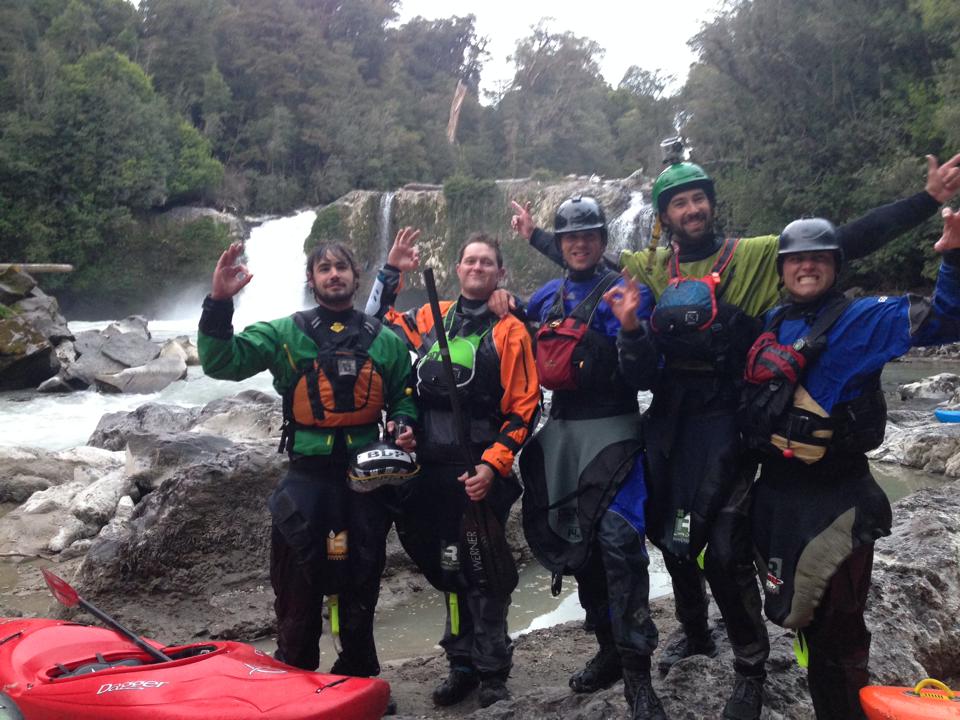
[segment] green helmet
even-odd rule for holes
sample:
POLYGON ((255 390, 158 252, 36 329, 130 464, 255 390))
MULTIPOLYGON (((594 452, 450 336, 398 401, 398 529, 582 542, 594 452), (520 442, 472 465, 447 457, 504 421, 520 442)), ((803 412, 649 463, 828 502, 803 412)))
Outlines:
POLYGON ((677 192, 701 187, 707 195, 711 204, 715 204, 715 195, 714 182, 699 165, 689 162, 677 162, 670 165, 660 173, 653 186, 652 195, 652 201, 658 212, 663 212, 670 200, 677 192))

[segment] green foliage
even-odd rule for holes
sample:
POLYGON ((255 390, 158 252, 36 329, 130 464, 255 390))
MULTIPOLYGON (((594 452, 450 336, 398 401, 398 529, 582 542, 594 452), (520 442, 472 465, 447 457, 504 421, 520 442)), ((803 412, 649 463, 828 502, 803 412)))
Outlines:
POLYGON ((0 303, 0 319, 7 319, 16 316, 17 313, 11 308, 4 304, 0 303))
POLYGON ((343 236, 343 225, 340 211, 337 206, 331 205, 319 210, 312 226, 311 231, 307 239, 307 245, 312 246, 325 241, 331 241, 342 240, 343 236))
POLYGON ((495 207, 502 198, 495 182, 491 180, 473 178, 462 175, 455 175, 444 181, 443 190, 445 200, 448 237, 455 247, 473 231, 485 231, 495 233, 499 229, 491 221, 491 207, 495 207))
MULTIPOLYGON (((693 67, 679 103, 687 119, 683 131, 692 142, 696 160, 705 165, 717 181, 721 212, 729 231, 749 233, 775 232, 791 219, 803 215, 823 215, 842 223, 877 205, 923 188, 924 153, 937 153, 960 137, 949 137, 950 100, 944 90, 952 80, 935 71, 954 62, 957 47, 930 33, 917 6, 944 13, 956 3, 861 0, 785 3, 774 0, 751 0, 733 4, 694 38, 701 59, 693 67)), ((870 285, 896 283, 902 288, 922 285, 930 229, 910 234, 854 267, 852 281, 870 285)), ((946 31, 941 17, 937 31, 946 31)))

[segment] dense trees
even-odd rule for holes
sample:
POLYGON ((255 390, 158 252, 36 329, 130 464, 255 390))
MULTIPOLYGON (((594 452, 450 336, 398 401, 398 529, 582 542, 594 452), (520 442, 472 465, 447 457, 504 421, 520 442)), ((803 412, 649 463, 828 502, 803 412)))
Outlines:
MULTIPOLYGON (((517 43, 514 78, 486 105, 478 100, 486 41, 476 34, 473 16, 396 22, 397 0, 141 0, 137 8, 124 0, 8 0, 0 5, 0 259, 75 261, 82 270, 69 280, 73 293, 114 288, 120 246, 127 256, 152 256, 158 230, 141 231, 150 216, 171 206, 195 201, 241 211, 283 211, 307 204, 323 204, 354 188, 387 189, 412 181, 576 173, 623 176, 641 167, 651 176, 660 168, 659 140, 680 129, 693 143, 694 156, 717 176, 725 224, 735 231, 768 232, 799 214, 821 213, 842 221, 921 182, 923 153, 952 154, 960 145, 960 6, 953 0, 734 0, 691 41, 700 55, 682 92, 669 94, 670 80, 653 69, 632 67, 614 89, 598 72, 603 50, 594 40, 539 24, 517 43), (459 81, 468 89, 453 145, 447 139, 448 109, 459 81)), ((890 282, 889 264, 896 262, 900 281, 916 285, 932 266, 915 233, 857 268, 863 283, 890 282)), ((182 234, 167 250, 181 257, 206 258, 224 238, 200 229, 182 234)))

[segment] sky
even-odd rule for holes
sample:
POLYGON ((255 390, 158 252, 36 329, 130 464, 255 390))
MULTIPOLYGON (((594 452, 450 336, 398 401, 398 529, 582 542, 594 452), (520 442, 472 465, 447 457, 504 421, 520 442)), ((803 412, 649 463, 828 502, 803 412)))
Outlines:
POLYGON ((514 51, 517 40, 528 35, 541 18, 552 17, 549 27, 554 32, 570 31, 595 41, 606 51, 600 69, 609 84, 616 88, 629 66, 636 65, 648 71, 662 70, 663 74, 676 76, 676 83, 670 89, 680 89, 695 56, 686 43, 703 25, 715 17, 722 0, 595 0, 588 2, 571 2, 565 0, 401 0, 398 21, 402 23, 417 16, 433 19, 474 14, 477 34, 489 38, 487 49, 490 55, 482 71, 481 84, 484 91, 497 88, 497 81, 512 80, 512 66, 506 59, 514 51))

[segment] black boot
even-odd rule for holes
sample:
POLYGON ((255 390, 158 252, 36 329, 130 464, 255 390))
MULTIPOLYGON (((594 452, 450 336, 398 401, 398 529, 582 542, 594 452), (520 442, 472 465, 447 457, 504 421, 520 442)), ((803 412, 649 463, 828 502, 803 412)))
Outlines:
POLYGON ((446 706, 453 705, 462 701, 479 685, 480 679, 478 674, 473 668, 457 666, 451 668, 447 678, 434 689, 432 696, 434 703, 438 706, 446 706))
POLYGON ((653 689, 649 666, 645 669, 623 669, 625 699, 628 706, 629 717, 633 720, 668 720, 660 700, 653 689))
POLYGON ((723 715, 724 720, 759 720, 763 703, 763 687, 765 679, 764 675, 750 677, 736 673, 734 689, 724 708, 723 715))
POLYGON ((589 660, 583 668, 572 675, 569 680, 569 685, 575 693, 591 693, 611 686, 621 679, 622 675, 621 659, 614 645, 602 645, 594 657, 589 660))
POLYGON ((481 680, 480 689, 478 695, 478 703, 481 708, 486 708, 501 700, 511 699, 511 695, 507 687, 503 678, 499 676, 494 677, 483 677, 481 680))
POLYGON ((716 657, 718 650, 711 630, 705 625, 695 628, 682 626, 673 632, 667 640, 659 656, 658 665, 661 675, 666 675, 672 666, 683 659, 695 655, 705 655, 709 657, 716 657))

